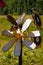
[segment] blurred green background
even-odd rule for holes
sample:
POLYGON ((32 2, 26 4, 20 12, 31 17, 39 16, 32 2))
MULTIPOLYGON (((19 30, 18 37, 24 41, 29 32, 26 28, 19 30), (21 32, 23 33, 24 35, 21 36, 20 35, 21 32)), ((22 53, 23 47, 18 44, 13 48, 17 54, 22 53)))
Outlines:
POLYGON ((38 14, 43 14, 43 0, 4 0, 4 1, 6 5, 3 9, 3 7, 0 7, 0 14, 15 14, 13 15, 22 14, 24 12, 27 14, 31 14, 31 9, 34 8, 40 13, 38 14))

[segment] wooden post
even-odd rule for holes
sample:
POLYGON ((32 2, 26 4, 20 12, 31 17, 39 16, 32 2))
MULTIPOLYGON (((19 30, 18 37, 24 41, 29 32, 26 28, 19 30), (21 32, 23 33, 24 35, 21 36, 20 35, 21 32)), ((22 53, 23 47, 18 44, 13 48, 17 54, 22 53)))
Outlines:
POLYGON ((22 65, 22 40, 21 42, 21 52, 19 58, 19 65, 22 65))

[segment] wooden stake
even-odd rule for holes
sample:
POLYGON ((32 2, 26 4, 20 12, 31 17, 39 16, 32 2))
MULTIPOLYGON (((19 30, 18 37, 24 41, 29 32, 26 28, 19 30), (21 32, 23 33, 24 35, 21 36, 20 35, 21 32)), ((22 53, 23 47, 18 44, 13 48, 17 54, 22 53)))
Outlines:
POLYGON ((21 42, 21 53, 19 57, 19 65, 22 65, 22 40, 21 42))

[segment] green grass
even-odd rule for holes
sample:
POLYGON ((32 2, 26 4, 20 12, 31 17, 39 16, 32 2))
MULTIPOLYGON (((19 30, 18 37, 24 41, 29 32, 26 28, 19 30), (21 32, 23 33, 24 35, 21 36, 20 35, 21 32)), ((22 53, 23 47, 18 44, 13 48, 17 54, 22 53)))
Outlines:
MULTIPOLYGON (((2 51, 2 47, 13 38, 8 37, 10 38, 3 36, 2 35, 2 31, 6 29, 7 30, 9 30, 11 28, 12 24, 9 22, 8 22, 6 17, 2 17, 1 19, 0 17, 0 65, 18 65, 18 57, 14 56, 13 51, 14 53, 15 43, 13 46, 9 51, 5 52, 2 51)), ((33 50, 28 49, 24 44, 23 46, 23 48, 22 51, 23 49, 22 53, 22 57, 23 55, 22 60, 23 64, 21 65, 43 65, 43 29, 40 29, 42 38, 42 41, 41 46, 33 50)), ((32 22, 28 30, 27 28, 27 31, 30 32, 34 30, 38 30, 37 29, 33 22, 32 22)), ((24 24, 24 21, 28 18, 32 18, 31 15, 29 16, 30 15, 26 15, 23 21, 24 24)), ((43 16, 41 16, 42 24, 43 26, 43 16)), ((16 16, 13 18, 17 19, 20 17, 18 16, 16 16)))

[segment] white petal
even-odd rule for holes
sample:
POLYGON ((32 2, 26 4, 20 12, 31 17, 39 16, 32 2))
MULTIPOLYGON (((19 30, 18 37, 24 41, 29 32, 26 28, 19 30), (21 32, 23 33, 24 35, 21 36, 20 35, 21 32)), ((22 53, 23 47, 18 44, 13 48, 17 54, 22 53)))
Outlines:
POLYGON ((21 32, 22 31, 23 32, 29 27, 31 22, 32 22, 32 19, 27 19, 23 25, 21 32))
POLYGON ((13 34, 14 33, 8 30, 9 33, 13 34))
POLYGON ((40 32, 38 30, 36 31, 32 31, 32 33, 36 36, 34 37, 40 36, 40 32))
POLYGON ((30 46, 31 49, 34 49, 36 46, 37 45, 33 42, 30 46))

